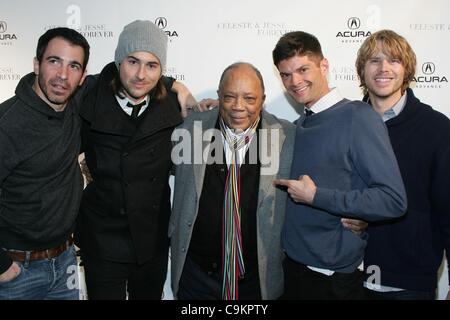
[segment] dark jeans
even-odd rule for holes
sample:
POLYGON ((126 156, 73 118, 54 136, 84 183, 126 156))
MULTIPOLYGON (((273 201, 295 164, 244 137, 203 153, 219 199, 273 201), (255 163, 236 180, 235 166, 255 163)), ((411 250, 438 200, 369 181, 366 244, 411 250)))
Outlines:
POLYGON ((427 291, 422 291, 404 290, 400 291, 382 292, 378 292, 373 290, 365 289, 368 299, 373 300, 435 300, 436 296, 434 291, 429 292, 427 291))
POLYGON ((93 300, 125 300, 128 292, 128 299, 133 300, 160 300, 162 297, 163 288, 167 272, 167 255, 163 255, 159 258, 145 263, 141 265, 134 263, 125 263, 109 261, 103 259, 88 257, 83 257, 86 284, 88 299, 93 300))
MULTIPOLYGON (((216 273, 207 273, 187 255, 182 275, 180 280, 177 298, 180 300, 221 300, 222 298, 221 292, 222 288, 222 284, 220 275, 216 273)), ((259 277, 257 273, 248 273, 243 280, 239 280, 239 300, 261 300, 259 277)))
POLYGON ((16 262, 20 267, 21 271, 17 277, 7 282, 0 282, 0 300, 73 300, 79 300, 78 272, 76 256, 74 247, 72 246, 56 257, 51 259, 46 259, 24 262, 16 262))
POLYGON ((365 299, 363 283, 363 272, 357 270, 352 273, 340 273, 336 272, 330 276, 311 270, 306 266, 291 259, 287 256, 283 263, 285 286, 285 292, 281 299, 294 300, 340 300, 344 299, 348 300, 361 299, 365 299))

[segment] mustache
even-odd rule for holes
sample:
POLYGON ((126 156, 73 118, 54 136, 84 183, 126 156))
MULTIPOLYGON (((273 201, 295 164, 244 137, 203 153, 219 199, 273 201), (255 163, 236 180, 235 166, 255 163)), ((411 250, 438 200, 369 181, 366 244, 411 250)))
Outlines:
POLYGON ((51 85, 57 85, 61 86, 66 89, 70 87, 68 84, 67 80, 59 78, 54 78, 49 81, 51 85))
POLYGON ((145 85, 149 85, 150 83, 149 81, 145 81, 136 79, 132 79, 134 80, 129 81, 133 84, 145 85))

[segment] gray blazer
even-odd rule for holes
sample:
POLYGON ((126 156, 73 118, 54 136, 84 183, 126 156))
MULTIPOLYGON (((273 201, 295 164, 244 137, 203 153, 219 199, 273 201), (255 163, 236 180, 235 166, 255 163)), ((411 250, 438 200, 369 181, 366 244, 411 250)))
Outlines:
MULTIPOLYGON (((279 148, 275 155, 279 161, 278 171, 273 174, 264 173, 263 168, 268 165, 261 164, 261 169, 259 187, 257 221, 257 243, 258 259, 261 293, 263 299, 276 299, 283 293, 283 276, 282 263, 284 256, 281 246, 281 234, 284 218, 287 193, 274 187, 272 183, 275 178, 289 178, 294 146, 295 126, 288 121, 279 119, 267 112, 262 111, 261 128, 270 130, 277 129, 279 134, 278 138, 279 148)), ((201 195, 206 164, 203 160, 201 164, 187 164, 183 163, 176 166, 175 185, 172 214, 169 225, 169 236, 171 240, 171 276, 172 288, 175 298, 178 291, 180 278, 182 273, 195 221, 197 216, 199 201, 201 195)), ((191 134, 201 126, 203 131, 215 127, 218 116, 217 108, 211 111, 193 114, 187 118, 181 128, 188 130, 191 134)), ((270 155, 276 141, 271 141, 269 132, 265 145, 260 145, 260 150, 266 149, 265 154, 270 155)), ((209 142, 203 141, 203 150, 209 142)), ((193 149, 195 144, 191 142, 191 146, 193 149)), ((260 139, 259 144, 264 140, 260 139)))

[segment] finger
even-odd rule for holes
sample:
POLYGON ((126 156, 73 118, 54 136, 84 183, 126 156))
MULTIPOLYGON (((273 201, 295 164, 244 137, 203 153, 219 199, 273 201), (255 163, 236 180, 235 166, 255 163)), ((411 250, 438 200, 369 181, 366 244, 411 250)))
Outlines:
POLYGON ((199 111, 203 112, 209 110, 208 106, 200 103, 199 105, 198 103, 198 107, 199 111))
POLYGON ((204 109, 199 103, 194 106, 194 110, 197 111, 201 112, 206 111, 205 107, 204 109))
POLYGON ((347 218, 341 218, 341 222, 345 225, 350 225, 352 220, 347 218))
POLYGON ((284 186, 288 186, 290 185, 290 181, 286 179, 275 179, 273 182, 274 185, 284 186))
POLYGON ((208 99, 202 99, 199 104, 202 110, 205 111, 213 109, 218 105, 218 100, 212 99, 206 98, 208 99))

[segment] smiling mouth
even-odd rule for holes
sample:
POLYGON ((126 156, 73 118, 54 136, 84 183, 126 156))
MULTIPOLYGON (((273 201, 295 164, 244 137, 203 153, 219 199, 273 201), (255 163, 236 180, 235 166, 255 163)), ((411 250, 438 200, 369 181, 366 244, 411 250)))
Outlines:
POLYGON ((378 82, 388 82, 392 80, 392 78, 375 78, 375 81, 378 82))
POLYGON ((374 80, 375 84, 382 86, 389 85, 393 80, 393 78, 381 77, 383 78, 379 77, 381 78, 375 78, 374 80))
POLYGON ((231 116, 229 117, 235 121, 242 121, 246 119, 246 117, 237 117, 231 116))
POLYGON ((293 92, 297 94, 304 92, 309 86, 310 85, 307 85, 297 88, 292 89, 293 92))

